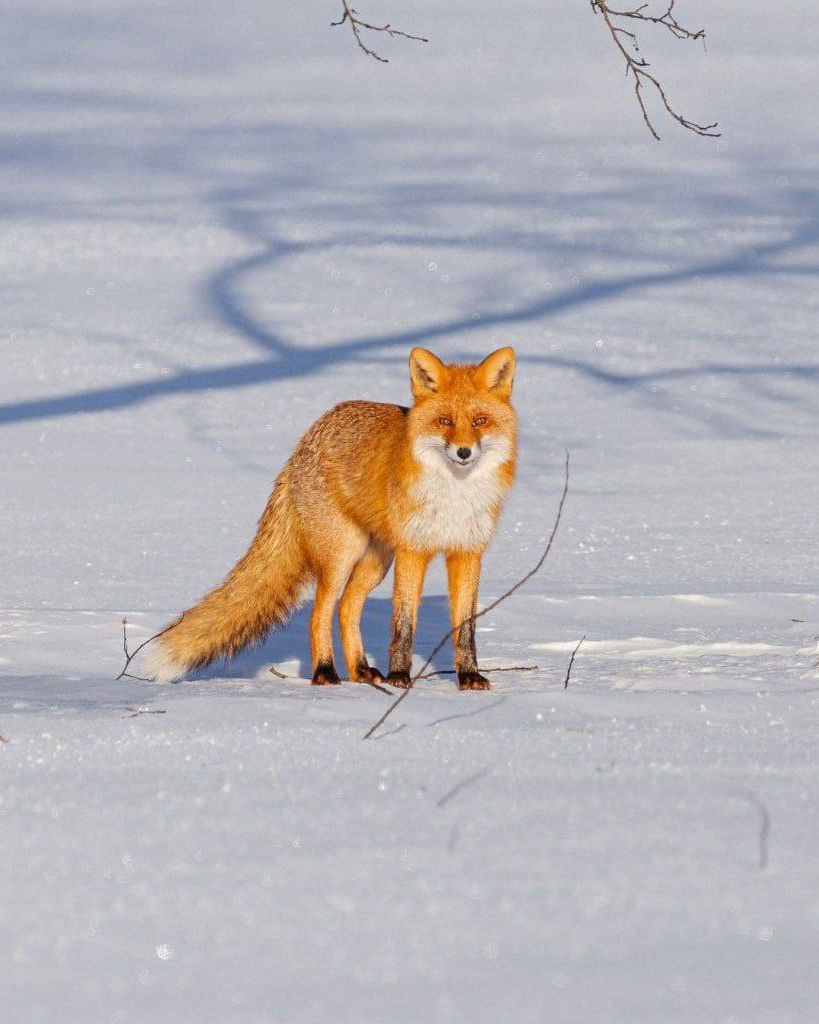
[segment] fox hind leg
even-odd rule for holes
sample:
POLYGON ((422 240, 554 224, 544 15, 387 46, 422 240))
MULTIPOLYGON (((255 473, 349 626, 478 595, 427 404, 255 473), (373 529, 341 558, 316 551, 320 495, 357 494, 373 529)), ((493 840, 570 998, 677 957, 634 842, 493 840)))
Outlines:
POLYGON ((332 627, 335 604, 340 591, 366 547, 366 539, 357 528, 345 524, 339 517, 338 521, 328 522, 325 535, 327 542, 322 551, 311 551, 311 562, 316 580, 316 589, 310 626, 310 636, 313 674, 312 681, 314 685, 336 684, 341 681, 336 670, 333 647, 332 627))
POLYGON ((365 602, 370 593, 384 578, 392 562, 393 552, 380 541, 372 540, 368 548, 352 570, 339 604, 339 619, 343 649, 349 677, 354 682, 378 682, 383 680, 382 673, 367 664, 361 633, 360 621, 365 602))

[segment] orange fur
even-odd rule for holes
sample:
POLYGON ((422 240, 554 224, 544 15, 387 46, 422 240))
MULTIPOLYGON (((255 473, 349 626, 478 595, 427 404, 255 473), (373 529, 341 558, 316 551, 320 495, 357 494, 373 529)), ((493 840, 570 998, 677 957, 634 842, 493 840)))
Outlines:
MULTIPOLYGON (((342 403, 318 419, 305 434, 277 480, 251 546, 222 584, 162 632, 150 657, 149 670, 159 679, 174 679, 217 658, 231 656, 284 621, 311 580, 317 586, 310 629, 314 683, 338 683, 332 647, 332 619, 337 596, 343 591, 338 613, 349 678, 359 681, 381 679, 381 674, 366 663, 360 629, 361 612, 368 595, 396 560, 390 678, 399 685, 407 684, 418 605, 428 561, 441 552, 447 556, 453 627, 475 611, 481 558, 515 474, 516 420, 510 401, 515 361, 513 349, 502 348, 477 365, 444 365, 431 353, 416 347, 410 355, 413 407, 358 401, 342 403)), ((463 689, 488 686, 477 671, 473 627, 455 636, 456 666, 463 689)))

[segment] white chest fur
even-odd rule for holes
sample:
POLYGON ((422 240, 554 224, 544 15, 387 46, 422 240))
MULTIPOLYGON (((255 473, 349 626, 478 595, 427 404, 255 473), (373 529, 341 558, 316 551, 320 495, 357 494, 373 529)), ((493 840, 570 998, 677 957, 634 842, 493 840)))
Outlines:
POLYGON ((423 440, 415 446, 414 454, 422 466, 422 471, 411 493, 416 506, 405 527, 404 538, 410 546, 425 550, 440 551, 482 548, 489 542, 494 528, 496 512, 505 492, 500 473, 500 466, 510 458, 511 447, 505 439, 494 439, 475 465, 466 469, 448 463, 442 451, 424 445, 423 440))

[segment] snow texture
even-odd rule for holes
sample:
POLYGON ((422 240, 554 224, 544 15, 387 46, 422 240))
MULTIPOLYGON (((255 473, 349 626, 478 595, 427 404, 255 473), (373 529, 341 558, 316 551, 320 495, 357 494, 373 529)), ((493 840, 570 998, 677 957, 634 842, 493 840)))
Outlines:
MULTIPOLYGON (((709 52, 654 34, 643 41, 679 109, 725 127, 720 141, 692 138, 657 115, 663 143, 650 140, 606 33, 585 2, 361 3, 364 14, 431 37, 429 45, 378 38, 388 66, 359 54, 334 4, 19 0, 4 12, 0 138, 3 373, 0 377, 3 573, 0 597, 0 969, 4 1020, 14 1024, 425 1024, 805 1024, 819 1006, 819 691, 816 678, 819 258, 818 24, 795 6, 679 4, 688 21, 709 27, 709 52), (572 452, 571 490, 555 548, 541 575, 478 624, 482 665, 538 665, 537 671, 495 674, 490 693, 458 693, 447 675, 418 685, 373 741, 360 740, 389 699, 369 686, 308 687, 307 608, 263 647, 175 686, 120 680, 122 615, 135 645, 204 593, 245 549, 278 469, 311 420, 340 399, 408 400, 407 353, 419 343, 448 359, 480 358, 502 344, 517 348, 521 472, 486 560, 482 601, 497 596, 536 561, 554 519, 565 447, 572 452), (568 655, 585 633, 567 689, 568 655)), ((443 573, 435 566, 421 612, 418 657, 429 651, 447 626, 443 573)), ((365 612, 365 642, 383 669, 389 622, 389 580, 365 612)))

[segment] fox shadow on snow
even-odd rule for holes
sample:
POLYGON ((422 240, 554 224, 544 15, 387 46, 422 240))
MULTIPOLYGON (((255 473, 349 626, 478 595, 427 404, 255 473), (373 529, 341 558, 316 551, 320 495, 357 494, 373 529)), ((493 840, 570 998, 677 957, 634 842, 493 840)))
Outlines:
MULTIPOLYGON (((192 676, 196 679, 276 679, 275 675, 267 673, 271 665, 278 667, 286 662, 299 661, 298 678, 310 678, 312 673, 309 639, 309 627, 312 604, 311 600, 305 604, 285 626, 271 632, 263 642, 226 661, 217 661, 192 676)), ((362 618, 362 633, 366 652, 371 663, 386 675, 388 668, 388 651, 391 631, 392 601, 390 597, 371 597, 366 604, 362 618)), ((445 595, 431 595, 422 599, 415 644, 416 654, 424 658, 450 629, 448 600, 445 595)), ((337 668, 343 679, 346 675, 337 620, 334 626, 334 645, 337 668)), ((451 648, 445 645, 435 663, 448 668, 452 660, 451 648)), ((287 675, 295 674, 288 665, 287 675)))

